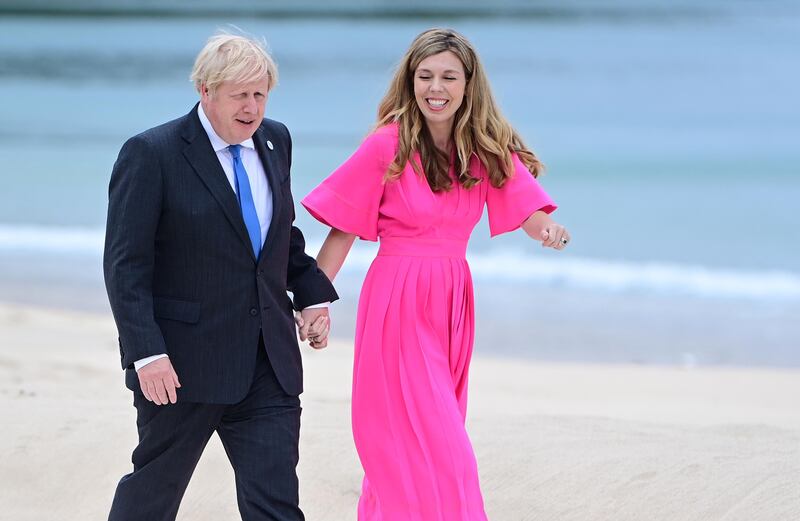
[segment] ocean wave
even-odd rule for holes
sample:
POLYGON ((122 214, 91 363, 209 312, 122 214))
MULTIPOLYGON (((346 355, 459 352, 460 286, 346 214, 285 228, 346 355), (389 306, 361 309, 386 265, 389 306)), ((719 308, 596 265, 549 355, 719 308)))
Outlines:
POLYGON ((45 252, 71 254, 102 254, 104 243, 104 229, 75 227, 64 227, 20 224, 16 225, 0 224, 0 251, 5 251, 25 253, 45 252))
MULTIPOLYGON (((679 295, 713 298, 738 298, 762 300, 800 300, 800 273, 772 270, 739 270, 657 262, 636 262, 565 256, 558 258, 542 255, 533 255, 520 250, 497 249, 481 252, 469 252, 467 256, 475 282, 491 281, 594 291, 606 293, 625 293, 679 295)), ((0 225, 0 252, 13 253, 48 253, 99 256, 103 252, 104 230, 95 228, 61 227, 26 225, 0 225)), ((377 249, 376 244, 359 242, 350 254, 343 269, 347 273, 363 273, 372 261, 377 249)), ((313 255, 319 250, 320 242, 310 241, 306 250, 313 255)))
MULTIPOLYGON (((566 256, 559 258, 533 254, 511 249, 497 249, 488 251, 467 253, 470 270, 476 282, 503 282, 621 294, 625 293, 691 296, 695 297, 767 300, 800 300, 800 273, 775 270, 743 270, 660 262, 638 262, 566 256)), ((366 270, 377 252, 377 246, 370 245, 352 250, 343 269, 347 272, 366 270)), ((308 251, 317 252, 319 245, 311 244, 308 251)))
POLYGON ((785 271, 769 270, 739 270, 657 262, 631 262, 625 261, 567 257, 561 259, 537 257, 516 251, 495 251, 468 257, 474 277, 512 282, 523 281, 551 286, 619 293, 630 293, 680 295, 715 298, 778 299, 800 300, 800 274, 785 271))

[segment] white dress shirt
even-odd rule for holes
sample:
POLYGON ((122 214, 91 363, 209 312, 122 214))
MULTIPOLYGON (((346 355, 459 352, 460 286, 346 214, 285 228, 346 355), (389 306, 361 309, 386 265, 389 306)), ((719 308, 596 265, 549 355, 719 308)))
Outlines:
MULTIPOLYGON (((272 220, 273 208, 272 194, 264 167, 255 148, 253 139, 250 138, 241 143, 240 155, 250 183, 251 190, 260 227, 262 245, 265 240, 272 220)), ((233 167, 233 158, 226 142, 215 132, 200 103, 197 110, 200 121, 208 136, 214 151, 235 194, 236 188, 235 173, 233 167)), ((166 354, 158 354, 133 362, 136 370, 151 362, 167 356, 166 354)), ((327 302, 309 306, 305 309, 325 307, 330 306, 327 302)))
MULTIPOLYGON (((273 207, 272 193, 268 181, 267 174, 255 148, 253 139, 250 138, 241 143, 240 155, 249 180, 256 211, 260 225, 262 246, 265 239, 272 219, 273 207)), ((217 135, 203 110, 202 105, 198 105, 198 115, 202 125, 206 132, 234 193, 236 184, 233 166, 233 158, 228 148, 229 144, 217 135)))

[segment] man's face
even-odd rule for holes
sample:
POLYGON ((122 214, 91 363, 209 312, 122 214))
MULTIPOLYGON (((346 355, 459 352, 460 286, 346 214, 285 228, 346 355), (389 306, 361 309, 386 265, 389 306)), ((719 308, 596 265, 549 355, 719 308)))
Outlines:
POLYGON ((201 103, 204 111, 218 136, 229 144, 238 144, 252 137, 260 125, 264 116, 266 102, 268 97, 269 80, 265 79, 260 81, 245 83, 222 82, 214 92, 210 92, 205 85, 201 85, 201 103))

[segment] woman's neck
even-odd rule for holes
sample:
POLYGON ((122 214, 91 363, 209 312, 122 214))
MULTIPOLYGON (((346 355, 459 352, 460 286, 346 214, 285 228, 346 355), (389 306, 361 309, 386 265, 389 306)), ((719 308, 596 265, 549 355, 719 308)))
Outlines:
POLYGON ((446 122, 427 123, 428 129, 434 144, 436 148, 446 153, 449 153, 452 139, 452 121, 448 121, 446 122))

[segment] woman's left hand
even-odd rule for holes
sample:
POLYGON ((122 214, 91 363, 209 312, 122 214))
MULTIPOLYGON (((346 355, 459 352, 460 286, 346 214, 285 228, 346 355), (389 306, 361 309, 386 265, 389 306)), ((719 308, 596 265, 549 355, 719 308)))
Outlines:
POLYGON ((558 250, 562 250, 567 246, 571 239, 569 233, 564 226, 556 223, 546 212, 538 211, 533 214, 524 222, 522 227, 529 236, 542 242, 542 247, 550 247, 558 250))

